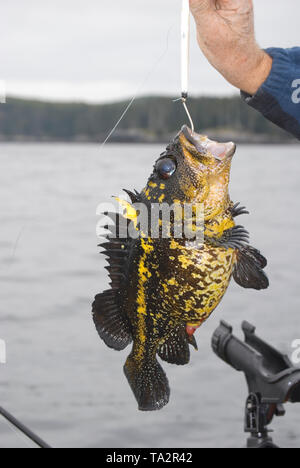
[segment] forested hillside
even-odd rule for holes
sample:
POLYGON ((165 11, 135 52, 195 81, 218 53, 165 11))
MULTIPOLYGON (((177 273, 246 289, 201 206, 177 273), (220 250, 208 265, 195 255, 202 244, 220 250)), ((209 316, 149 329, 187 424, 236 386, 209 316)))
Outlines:
MULTIPOLYGON (((73 141, 96 142, 102 141, 121 115, 128 102, 121 102, 99 105, 91 105, 76 103, 52 103, 8 98, 7 103, 0 105, 0 141, 73 141)), ((209 136, 225 137, 231 137, 241 141, 250 142, 275 142, 286 141, 289 137, 255 111, 248 107, 238 96, 230 98, 194 98, 189 100, 189 107, 195 123, 196 130, 203 132, 209 132, 209 136)), ((170 97, 145 97, 136 100, 116 131, 111 141, 130 142, 162 142, 179 131, 181 126, 187 119, 180 102, 174 103, 170 97)))

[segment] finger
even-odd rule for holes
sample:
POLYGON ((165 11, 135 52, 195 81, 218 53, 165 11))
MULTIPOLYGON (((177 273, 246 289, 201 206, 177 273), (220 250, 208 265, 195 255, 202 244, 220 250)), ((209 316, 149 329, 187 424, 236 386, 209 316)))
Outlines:
POLYGON ((252 0, 216 0, 216 5, 217 9, 232 10, 240 10, 238 11, 244 10, 248 10, 252 8, 253 4, 252 5, 252 0))
POLYGON ((191 12, 194 14, 198 14, 207 11, 212 10, 213 6, 214 6, 215 2, 214 0, 190 0, 190 6, 191 12))

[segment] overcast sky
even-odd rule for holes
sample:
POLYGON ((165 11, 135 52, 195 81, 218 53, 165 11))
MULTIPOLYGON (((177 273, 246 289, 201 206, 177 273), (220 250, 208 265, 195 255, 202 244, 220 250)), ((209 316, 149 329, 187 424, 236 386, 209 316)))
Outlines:
MULTIPOLYGON (((5 80, 8 94, 59 100, 80 100, 90 102, 101 102, 129 97, 135 94, 170 94, 175 96, 180 93, 180 20, 181 0, 1 0, 0 56, 1 60, 0 80, 5 80)), ((254 0, 256 11, 256 26, 259 43, 264 47, 271 46, 287 47, 300 45, 299 19, 300 15, 300 0, 254 0)), ((233 88, 225 83, 204 59, 196 44, 195 32, 193 26, 191 64, 191 93, 196 95, 209 94, 232 94, 233 88)))

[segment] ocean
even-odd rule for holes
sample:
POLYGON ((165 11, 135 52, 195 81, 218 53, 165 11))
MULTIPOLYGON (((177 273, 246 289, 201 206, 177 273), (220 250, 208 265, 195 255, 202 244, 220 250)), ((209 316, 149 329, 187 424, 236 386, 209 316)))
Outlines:
MULTIPOLYGON (((183 368, 165 364, 171 387, 171 401, 163 411, 151 413, 138 412, 136 403, 123 374, 123 365, 129 350, 118 353, 106 348, 98 337, 91 319, 91 305, 94 295, 108 286, 104 257, 98 254, 96 231, 98 203, 108 202, 124 188, 140 190, 144 186, 155 160, 163 150, 162 146, 124 145, 107 145, 102 151, 99 145, 67 144, 0 144, 0 318, 0 339, 5 340, 7 348, 7 364, 0 364, 0 405, 6 408, 54 447, 183 447, 244 447, 247 436, 243 432, 244 407, 247 391, 244 375, 232 369, 214 355, 210 344, 212 335, 221 320, 229 321, 238 337, 242 336, 240 325, 244 319, 255 325, 260 336, 289 355, 293 353, 292 342, 300 337, 300 154, 298 146, 239 146, 234 160, 230 187, 232 199, 246 205, 251 214, 239 219, 251 233, 251 244, 262 251, 269 261, 267 270, 270 280, 270 289, 262 292, 244 290, 232 282, 223 302, 197 333, 199 352, 192 351, 191 363, 183 368)), ((300 405, 286 404, 287 414, 272 423, 275 442, 284 447, 300 447, 300 405)), ((27 447, 32 445, 0 418, 0 447, 27 447)))

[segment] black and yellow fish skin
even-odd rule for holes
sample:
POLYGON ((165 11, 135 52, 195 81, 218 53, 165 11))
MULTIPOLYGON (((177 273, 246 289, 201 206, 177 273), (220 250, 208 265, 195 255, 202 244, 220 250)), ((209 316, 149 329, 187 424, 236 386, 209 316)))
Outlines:
MULTIPOLYGON (((204 204, 204 241, 201 245, 184 238, 152 238, 145 232, 137 239, 110 239, 105 247, 109 262, 108 268, 112 281, 110 290, 96 297, 93 307, 94 320, 100 336, 109 347, 120 350, 132 343, 132 350, 123 368, 141 411, 159 410, 169 402, 170 390, 167 377, 157 358, 178 365, 188 364, 190 357, 190 346, 197 348, 195 338, 187 333, 187 326, 198 327, 207 319, 220 303, 233 276, 237 283, 246 288, 264 289, 268 287, 268 279, 263 271, 267 262, 260 252, 247 245, 248 235, 244 228, 235 224, 235 217, 247 213, 245 208, 231 202, 228 190, 232 157, 235 151, 234 144, 220 145, 198 135, 195 140, 190 131, 185 127, 158 160, 176 161, 176 170, 170 178, 162 178, 155 168, 145 188, 140 194, 128 192, 133 202, 143 203, 150 208, 153 203, 179 203, 204 204), (224 145, 224 152, 220 153, 224 145)), ((134 217, 134 210, 125 203, 124 217, 131 223, 134 217)))

